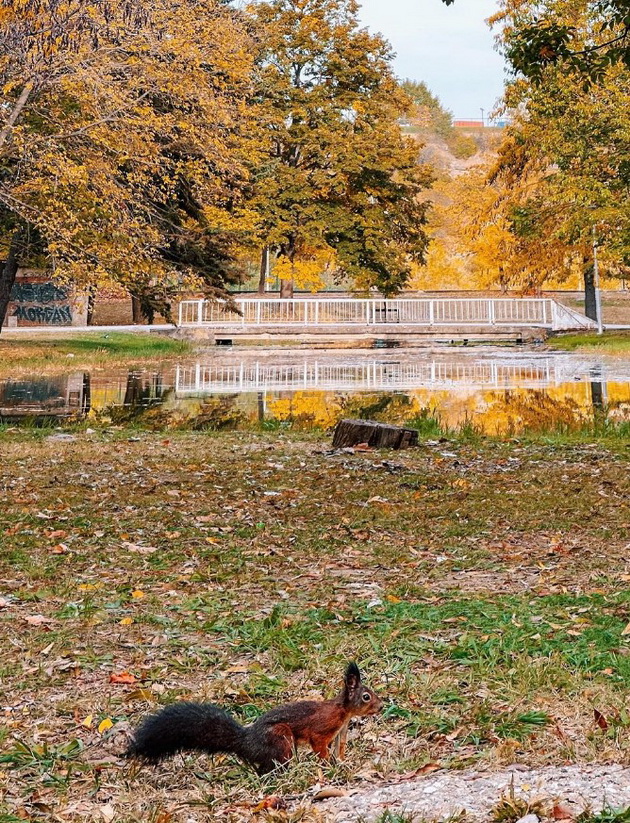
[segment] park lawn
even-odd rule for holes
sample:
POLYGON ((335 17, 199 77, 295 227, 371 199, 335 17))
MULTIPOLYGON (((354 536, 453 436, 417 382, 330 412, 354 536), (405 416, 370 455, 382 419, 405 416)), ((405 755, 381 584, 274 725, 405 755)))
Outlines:
POLYGON ((431 440, 412 452, 329 453, 328 436, 285 432, 150 433, 121 429, 74 433, 68 441, 45 431, 6 429, 0 433, 3 467, 0 491, 1 595, 0 687, 4 714, 0 722, 0 818, 84 820, 113 812, 116 821, 249 820, 264 794, 297 795, 317 783, 349 786, 438 767, 580 761, 630 761, 630 568, 630 450, 625 441, 576 442, 472 439, 431 440), (130 765, 120 758, 130 728, 156 706, 181 698, 215 700, 246 721, 282 701, 333 694, 348 659, 356 659, 387 704, 382 717, 366 721, 350 741, 346 763, 322 766, 306 753, 285 772, 262 781, 230 757, 184 756, 155 767, 130 765))
POLYGON ((595 351, 599 353, 614 354, 626 354, 630 352, 630 332, 605 332, 601 335, 592 332, 588 333, 566 334, 550 337, 546 342, 549 347, 557 350, 576 351, 595 351))
POLYGON ((22 336, 0 336, 0 376, 14 376, 18 374, 48 373, 102 366, 128 365, 148 361, 154 362, 192 354, 192 348, 189 342, 174 340, 164 335, 152 333, 90 332, 65 335, 62 340, 54 336, 44 337, 38 334, 26 339, 22 336))

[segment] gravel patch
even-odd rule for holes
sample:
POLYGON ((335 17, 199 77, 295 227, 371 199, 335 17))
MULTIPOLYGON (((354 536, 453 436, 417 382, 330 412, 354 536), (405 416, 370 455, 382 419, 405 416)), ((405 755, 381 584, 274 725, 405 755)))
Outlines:
POLYGON ((360 791, 326 803, 327 818, 335 823, 354 823, 358 820, 374 821, 387 810, 393 813, 411 813, 431 821, 443 821, 464 811, 470 821, 487 821, 491 810, 510 789, 512 783, 515 797, 530 801, 541 800, 548 802, 550 811, 554 804, 559 803, 576 815, 587 808, 597 812, 607 806, 615 809, 630 807, 630 769, 619 765, 571 765, 560 767, 546 767, 537 769, 515 766, 496 772, 465 771, 436 773, 407 782, 385 785, 369 791, 360 791))

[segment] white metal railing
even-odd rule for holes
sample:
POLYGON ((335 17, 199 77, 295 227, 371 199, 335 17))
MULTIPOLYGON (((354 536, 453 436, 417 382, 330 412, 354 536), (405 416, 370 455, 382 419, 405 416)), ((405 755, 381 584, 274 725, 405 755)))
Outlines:
POLYGON ((436 359, 409 362, 392 360, 364 359, 357 362, 336 362, 312 360, 273 363, 245 358, 239 361, 177 366, 175 388, 178 395, 199 395, 242 392, 312 390, 344 391, 377 390, 450 389, 458 387, 521 388, 543 388, 572 380, 583 371, 580 363, 553 358, 539 358, 511 363, 492 360, 467 362, 436 359))
POLYGON ((226 303, 201 299, 182 301, 179 306, 179 326, 243 327, 350 326, 390 327, 395 326, 431 327, 443 325, 458 326, 497 326, 508 325, 542 327, 556 330, 594 328, 595 324, 583 315, 548 298, 445 298, 389 299, 315 298, 269 299, 244 298, 233 301, 239 311, 232 310, 226 303))

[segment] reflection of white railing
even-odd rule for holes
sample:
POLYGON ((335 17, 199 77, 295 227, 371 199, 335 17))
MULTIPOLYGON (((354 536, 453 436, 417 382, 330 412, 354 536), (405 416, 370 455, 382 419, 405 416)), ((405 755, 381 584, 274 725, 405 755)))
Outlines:
POLYGON ((243 392, 313 390, 340 391, 382 390, 387 391, 413 390, 418 388, 441 389, 486 387, 491 388, 541 388, 573 378, 573 372, 565 374, 552 357, 527 362, 509 363, 493 361, 455 362, 428 360, 421 362, 387 362, 371 359, 353 363, 345 362, 332 363, 307 360, 300 362, 277 364, 247 360, 232 363, 204 364, 176 367, 176 394, 211 394, 243 392))
POLYGON ((179 325, 227 327, 296 326, 362 326, 379 327, 414 326, 418 327, 451 326, 492 326, 512 325, 550 328, 555 330, 595 327, 588 318, 548 298, 518 298, 395 299, 387 300, 365 299, 320 299, 316 298, 280 299, 246 299, 234 300, 238 312, 221 302, 202 300, 181 301, 179 308, 179 325))

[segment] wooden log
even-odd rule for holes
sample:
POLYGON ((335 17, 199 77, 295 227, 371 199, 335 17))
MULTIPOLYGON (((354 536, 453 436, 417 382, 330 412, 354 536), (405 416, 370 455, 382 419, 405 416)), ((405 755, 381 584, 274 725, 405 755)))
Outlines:
POLYGON ((364 443, 373 448, 382 448, 399 449, 412 447, 418 444, 418 434, 417 430, 392 425, 373 421, 363 420, 344 419, 339 421, 335 429, 333 439, 333 448, 342 448, 355 446, 364 443))

